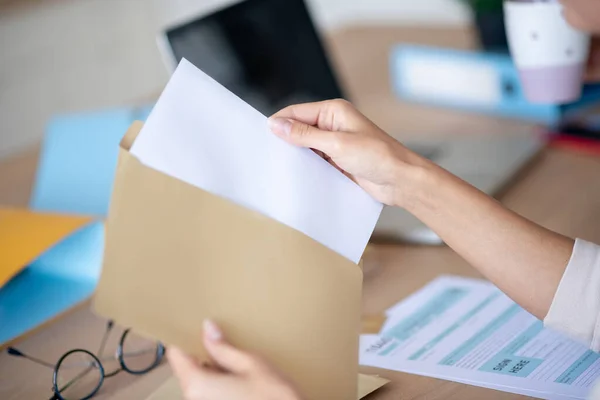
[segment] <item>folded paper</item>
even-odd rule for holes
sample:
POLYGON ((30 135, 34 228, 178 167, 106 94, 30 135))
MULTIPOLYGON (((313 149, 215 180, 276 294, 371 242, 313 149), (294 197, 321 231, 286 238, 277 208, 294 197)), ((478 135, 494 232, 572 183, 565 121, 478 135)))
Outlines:
POLYGON ((269 131, 266 117, 184 59, 174 73, 131 149, 131 153, 145 165, 256 211, 298 230, 356 263, 360 260, 382 210, 382 205, 351 180, 309 149, 292 146, 269 131))

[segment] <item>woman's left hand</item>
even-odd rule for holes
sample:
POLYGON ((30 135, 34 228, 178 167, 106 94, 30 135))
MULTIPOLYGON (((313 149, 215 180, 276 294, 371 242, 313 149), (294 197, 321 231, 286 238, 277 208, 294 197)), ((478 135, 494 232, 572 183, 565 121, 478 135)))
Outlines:
POLYGON ((193 358, 176 348, 170 347, 167 353, 168 360, 179 382, 186 400, 301 400, 293 385, 265 361, 256 355, 250 354, 236 348, 226 341, 218 327, 212 321, 205 321, 203 339, 205 347, 215 365, 201 365, 193 358))

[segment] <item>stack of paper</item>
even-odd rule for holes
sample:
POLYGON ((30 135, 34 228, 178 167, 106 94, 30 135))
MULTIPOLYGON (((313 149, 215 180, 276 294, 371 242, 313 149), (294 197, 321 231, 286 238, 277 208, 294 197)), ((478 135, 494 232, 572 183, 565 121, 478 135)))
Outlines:
POLYGON ((360 364, 433 377, 546 399, 585 399, 594 384, 600 377, 600 355, 593 352, 583 345, 545 328, 541 322, 514 303, 494 286, 484 281, 454 277, 440 277, 407 299, 388 310, 388 319, 379 335, 366 335, 361 338, 360 364))
POLYGON ((266 117, 191 64, 183 58, 131 148, 131 153, 147 166, 241 205, 260 212, 303 233, 358 264, 383 207, 356 184, 309 149, 298 148, 288 144, 269 131, 266 117))

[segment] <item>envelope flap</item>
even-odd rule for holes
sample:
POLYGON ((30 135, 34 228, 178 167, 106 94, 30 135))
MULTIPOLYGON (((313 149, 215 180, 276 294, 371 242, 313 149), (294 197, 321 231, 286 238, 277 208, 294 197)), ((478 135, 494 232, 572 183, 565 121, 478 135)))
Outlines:
POLYGON ((141 130, 143 126, 143 121, 134 121, 125 134, 120 143, 120 148, 126 151, 129 151, 134 142, 141 130))

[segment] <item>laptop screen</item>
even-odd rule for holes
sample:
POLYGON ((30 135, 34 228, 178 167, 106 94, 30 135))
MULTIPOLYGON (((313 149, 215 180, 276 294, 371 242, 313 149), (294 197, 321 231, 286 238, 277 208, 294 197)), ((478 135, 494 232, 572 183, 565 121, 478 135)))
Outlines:
POLYGON ((166 34, 167 41, 177 63, 184 57, 207 74, 265 115, 269 115, 290 104, 343 97, 315 28, 303 0, 247 0, 169 30, 166 34))

